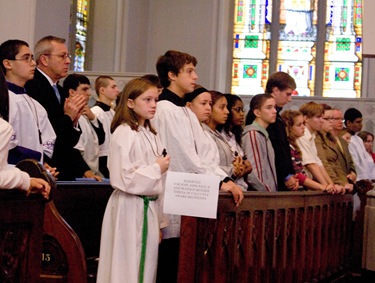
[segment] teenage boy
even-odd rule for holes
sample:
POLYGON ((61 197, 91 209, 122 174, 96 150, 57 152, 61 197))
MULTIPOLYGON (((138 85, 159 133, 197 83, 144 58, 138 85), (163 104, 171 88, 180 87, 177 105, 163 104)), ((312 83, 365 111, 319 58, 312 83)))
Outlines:
MULTIPOLYGON (((158 59, 156 66, 160 82, 164 89, 160 95, 156 113, 154 118, 153 123, 168 153, 171 157, 170 166, 170 171, 204 174, 214 174, 213 164, 208 161, 203 159, 198 153, 201 147, 200 142, 206 139, 204 132, 195 114, 185 106, 184 99, 185 94, 193 91, 198 78, 195 67, 197 63, 196 58, 186 53, 171 50, 168 51, 158 59)), ((170 215, 170 226, 163 229, 163 240, 160 246, 157 282, 177 282, 177 277, 178 257, 180 230, 180 223, 181 217, 174 215, 170 215)), ((243 198, 242 190, 229 179, 224 172, 221 176, 224 179, 220 189, 232 192, 236 204, 239 205, 243 198)))
MULTIPOLYGON (((302 155, 302 163, 305 167, 311 178, 326 186, 333 183, 326 170, 323 165, 322 161, 319 159, 315 142, 316 133, 322 128, 323 122, 323 118, 324 110, 323 105, 313 102, 309 102, 301 105, 300 111, 304 117, 305 131, 304 135, 298 139, 297 138, 297 143, 300 148, 302 155)), ((341 186, 335 185, 332 189, 334 193, 340 193, 345 192, 345 189, 341 186)))
MULTIPOLYGON (((11 139, 9 157, 9 162, 13 164, 25 158, 34 158, 40 161, 49 163, 53 153, 56 136, 48 117, 47 113, 41 104, 26 94, 25 85, 27 81, 33 79, 36 64, 32 53, 27 42, 20 40, 8 40, 1 44, 0 49, 0 54, 1 68, 3 69, 9 91, 9 123, 13 126, 14 133, 11 139)), ((51 168, 46 164, 46 168, 51 168)))
POLYGON ((277 179, 278 189, 279 191, 292 190, 297 190, 299 185, 298 180, 294 177, 295 173, 292 162, 289 144, 284 123, 280 115, 280 112, 285 105, 291 101, 293 92, 296 88, 296 84, 293 78, 288 74, 284 72, 276 72, 270 76, 267 82, 265 92, 273 96, 276 102, 277 117, 275 123, 269 125, 267 129, 268 134, 275 152, 275 162, 277 179))
POLYGON ((95 90, 98 96, 98 99, 95 104, 91 109, 91 110, 102 124, 105 134, 105 139, 103 143, 99 146, 99 169, 105 178, 109 178, 109 173, 107 165, 108 153, 111 134, 111 123, 115 113, 113 109, 114 103, 119 95, 119 89, 115 81, 112 77, 108 76, 99 76, 95 81, 95 90))
POLYGON ((91 90, 90 86, 90 82, 88 78, 82 75, 76 74, 71 74, 65 78, 63 85, 64 92, 72 99, 76 96, 81 96, 85 98, 86 103, 81 112, 76 122, 82 133, 78 142, 74 147, 70 149, 70 156, 71 158, 69 167, 71 168, 71 175, 77 178, 81 177, 94 179, 98 181, 102 181, 102 175, 99 170, 99 145, 104 142, 105 134, 101 123, 92 112, 88 105, 91 90))
POLYGON ((352 136, 349 145, 349 150, 352 156, 353 161, 355 165, 357 176, 357 180, 367 179, 370 180, 375 180, 375 165, 371 157, 367 152, 365 148, 362 140, 356 133, 360 132, 362 128, 362 115, 360 111, 354 108, 350 108, 345 111, 344 118, 346 128, 349 130, 352 136))

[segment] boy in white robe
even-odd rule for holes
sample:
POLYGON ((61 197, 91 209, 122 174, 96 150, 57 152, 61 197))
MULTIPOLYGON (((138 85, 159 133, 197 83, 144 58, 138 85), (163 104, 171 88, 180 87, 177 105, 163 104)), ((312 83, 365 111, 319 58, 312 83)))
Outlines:
POLYGON ((107 166, 107 160, 108 154, 111 135, 111 123, 115 113, 113 109, 113 105, 119 94, 119 90, 115 80, 109 76, 99 76, 95 81, 95 90, 98 96, 98 99, 95 104, 91 109, 99 121, 103 124, 103 128, 105 132, 105 139, 103 143, 99 145, 99 169, 105 178, 109 178, 109 172, 107 166))
MULTIPOLYGON (((215 174, 213 167, 213 160, 205 160, 202 154, 202 146, 201 141, 206 141, 207 139, 199 122, 195 114, 185 106, 184 98, 185 94, 193 91, 198 77, 195 68, 197 62, 196 58, 188 54, 177 51, 170 50, 160 57, 156 66, 161 85, 165 88, 160 95, 156 113, 152 122, 160 136, 162 142, 171 158, 170 167, 171 171, 204 174, 215 174)), ((169 215, 170 225, 163 229, 163 240, 160 246, 159 251, 158 277, 156 282, 177 282, 178 255, 181 217, 176 215, 169 215)), ((230 178, 221 176, 224 179, 220 188, 232 192, 237 206, 243 200, 243 194, 241 190, 230 178)))
POLYGON ((79 140, 72 150, 72 161, 74 165, 81 164, 80 174, 82 176, 77 175, 77 177, 91 178, 100 181, 102 180, 102 175, 99 170, 99 145, 103 143, 105 136, 102 124, 96 117, 89 108, 88 103, 90 96, 90 82, 88 78, 82 75, 76 74, 71 74, 64 80, 63 87, 64 91, 69 94, 70 97, 81 95, 85 97, 87 102, 85 106, 83 107, 82 112, 78 120, 78 126, 82 132, 79 140), (79 151, 81 155, 77 155, 75 150, 79 151))
POLYGON ((10 148, 10 163, 16 163, 23 159, 32 157, 41 161, 45 160, 48 164, 53 153, 56 136, 45 109, 35 100, 26 94, 24 87, 27 81, 33 78, 36 64, 30 49, 26 42, 19 40, 9 40, 1 44, 0 49, 0 54, 1 66, 4 72, 9 92, 9 123, 13 126, 14 134, 11 139, 10 148), (21 146, 26 154, 23 156, 19 156, 21 146))

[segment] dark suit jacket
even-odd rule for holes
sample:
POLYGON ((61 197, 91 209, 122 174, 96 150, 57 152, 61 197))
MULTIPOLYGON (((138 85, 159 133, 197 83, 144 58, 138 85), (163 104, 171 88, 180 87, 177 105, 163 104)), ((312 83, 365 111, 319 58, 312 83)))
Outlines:
POLYGON ((51 165, 56 167, 60 174, 58 177, 59 180, 73 180, 77 177, 82 177, 85 171, 90 170, 79 151, 74 148, 80 137, 81 131, 74 128, 72 120, 69 116, 64 114, 64 110, 65 96, 62 87, 58 85, 58 87, 61 97, 61 104, 59 103, 54 90, 45 76, 37 69, 36 70, 33 79, 27 82, 25 87, 28 94, 40 103, 46 110, 50 121, 56 134, 56 139, 53 156, 51 161, 51 165))

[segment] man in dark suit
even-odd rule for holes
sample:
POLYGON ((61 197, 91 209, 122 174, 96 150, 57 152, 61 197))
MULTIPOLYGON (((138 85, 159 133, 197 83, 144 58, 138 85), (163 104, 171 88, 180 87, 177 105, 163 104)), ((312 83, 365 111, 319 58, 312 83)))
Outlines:
POLYGON ((25 86, 27 93, 41 104, 46 110, 57 137, 51 163, 60 171, 59 180, 74 180, 77 175, 77 169, 83 178, 85 168, 76 168, 80 165, 72 164, 72 156, 66 153, 76 145, 81 135, 81 131, 77 125, 78 120, 82 109, 86 103, 85 99, 80 96, 67 99, 63 93, 62 87, 58 84, 59 80, 67 76, 69 65, 71 61, 66 44, 64 39, 52 36, 48 36, 39 40, 34 49, 35 58, 37 65, 33 79, 27 82, 25 86))

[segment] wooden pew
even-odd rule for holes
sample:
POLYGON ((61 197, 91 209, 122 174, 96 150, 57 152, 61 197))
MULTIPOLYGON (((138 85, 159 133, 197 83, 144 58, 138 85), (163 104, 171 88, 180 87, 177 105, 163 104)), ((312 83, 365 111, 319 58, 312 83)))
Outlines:
POLYGON ((44 211, 46 201, 39 195, 31 195, 27 198, 24 193, 17 190, 0 190, 0 282, 35 283, 39 283, 41 269, 40 262, 42 246, 44 211))
POLYGON ((217 220, 189 217, 182 217, 178 282, 216 282, 256 283, 293 282, 331 282, 337 278, 348 277, 350 273, 349 264, 351 245, 352 195, 331 195, 314 192, 287 192, 269 193, 247 192, 244 200, 239 208, 234 207, 231 196, 226 193, 221 193, 219 199, 217 220))
MULTIPOLYGON (((84 251, 84 260, 87 265, 87 277, 89 282, 95 282, 96 277, 99 253, 102 222, 107 202, 113 190, 108 182, 83 181, 81 182, 76 181, 74 182, 57 182, 57 187, 52 196, 56 208, 59 213, 77 235, 84 251)), ((75 283, 78 281, 70 281, 75 283)))

